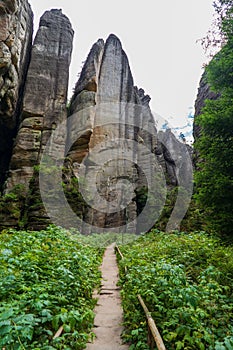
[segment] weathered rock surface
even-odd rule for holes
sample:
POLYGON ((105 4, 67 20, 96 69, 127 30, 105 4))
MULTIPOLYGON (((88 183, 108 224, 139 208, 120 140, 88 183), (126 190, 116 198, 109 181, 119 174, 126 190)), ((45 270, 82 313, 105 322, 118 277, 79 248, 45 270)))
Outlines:
MULTIPOLYGON (((52 10, 44 13, 40 21, 40 25, 33 44, 23 97, 22 109, 18 131, 14 144, 10 165, 9 175, 5 187, 5 194, 15 190, 17 185, 23 185, 26 201, 24 205, 28 213, 21 213, 26 216, 31 228, 40 228, 45 226, 45 221, 50 222, 44 210, 40 197, 38 173, 35 169, 35 165, 39 165, 43 150, 52 133, 61 122, 67 120, 67 98, 69 71, 72 49, 73 31, 69 19, 59 10, 52 10), (28 192, 29 186, 31 186, 29 193, 28 192)), ((56 146, 56 152, 60 157, 64 157, 64 149, 66 130, 63 130, 60 136, 52 141, 56 146)), ((10 223, 7 216, 2 222, 2 225, 7 226, 12 225, 12 219, 10 223)), ((15 216, 15 226, 20 219, 15 216)))
POLYGON ((193 151, 192 148, 188 145, 179 141, 172 132, 171 129, 168 129, 164 132, 160 131, 158 136, 160 148, 160 154, 164 160, 163 166, 165 166, 164 171, 168 177, 168 183, 173 186, 182 185, 180 186, 186 187, 192 179, 190 176, 190 173, 192 176, 192 164, 191 160, 193 151))
POLYGON ((31 47, 33 20, 33 15, 29 4, 27 0, 8 0, 4 1, 0 1, 0 187, 2 186, 9 163, 12 150, 13 139, 16 133, 16 127, 18 126, 24 87, 25 79, 29 62, 31 47))
POLYGON ((0 0, 0 94, 1 98, 0 113, 0 185, 2 184, 6 171, 9 170, 4 187, 5 194, 14 191, 12 206, 8 201, 10 196, 3 197, 0 206, 3 210, 0 216, 0 227, 19 226, 34 229, 42 229, 51 221, 62 226, 75 227, 77 218, 67 205, 67 200, 74 211, 80 218, 82 227, 78 227, 84 233, 108 231, 121 232, 141 232, 149 230, 158 218, 165 200, 166 176, 170 186, 182 185, 179 177, 185 167, 179 148, 176 154, 177 141, 168 133, 158 137, 154 119, 149 106, 150 98, 143 90, 135 87, 128 60, 120 41, 115 35, 111 34, 105 42, 101 39, 94 44, 86 61, 76 86, 67 117, 67 96, 69 69, 72 50, 73 31, 69 19, 59 10, 46 11, 40 21, 40 26, 32 47, 30 43, 32 32, 32 12, 26 0, 0 0), (49 208, 42 199, 43 193, 39 176, 39 166, 49 175, 45 185, 46 199, 50 204, 49 208), (45 148, 51 165, 41 166, 41 159, 45 148))
POLYGON ((195 103, 195 111, 193 130, 193 135, 196 140, 199 136, 200 138, 201 128, 197 124, 195 121, 195 118, 201 114, 202 110, 205 105, 205 101, 208 100, 213 100, 218 98, 219 94, 216 93, 211 90, 207 80, 207 76, 205 72, 204 73, 201 78, 199 86, 198 91, 197 97, 195 103))
MULTIPOLYGON (((196 142, 201 135, 201 128, 197 123, 197 117, 201 114, 203 109, 205 105, 206 100, 213 100, 217 99, 220 95, 217 93, 212 91, 209 84, 208 84, 206 71, 204 72, 201 78, 199 86, 198 91, 197 97, 195 103, 195 110, 193 128, 193 137, 196 142)), ((199 153, 195 149, 193 156, 193 163, 196 169, 200 168, 199 167, 198 163, 200 162, 200 158, 199 153)))
MULTIPOLYGON (((7 191, 11 190, 16 184, 23 184, 28 188, 30 179, 32 178, 34 170, 34 166, 39 164, 41 154, 52 132, 56 127, 60 123, 67 118, 67 112, 66 108, 68 84, 69 70, 72 48, 73 32, 69 19, 59 10, 53 10, 45 12, 40 21, 40 25, 32 48, 31 59, 27 76, 20 127, 15 142, 10 167, 10 175, 7 182, 7 191)), ((63 149, 59 139, 56 147, 63 149)), ((65 141, 63 136, 63 143, 65 141)))
MULTIPOLYGON (((157 145, 155 122, 149 107, 150 96, 145 95, 143 90, 135 88, 127 57, 118 38, 111 33, 105 44, 103 39, 94 44, 86 61, 71 102, 70 114, 71 114, 68 133, 68 141, 71 146, 68 155, 71 161, 74 175, 80 177, 84 176, 90 192, 85 194, 87 199, 91 191, 90 207, 85 215, 83 231, 89 234, 92 230, 96 231, 107 230, 136 232, 138 224, 136 219, 138 215, 137 194, 147 185, 147 181, 150 181, 159 165, 151 160, 157 145)), ((141 228, 146 223, 141 219, 141 228)))
POLYGON ((162 165, 167 179, 168 197, 169 199, 169 191, 175 188, 177 189, 177 193, 176 198, 172 212, 167 223, 166 230, 171 231, 175 229, 180 229, 180 224, 188 209, 193 191, 193 163, 192 161, 193 151, 192 147, 184 143, 181 143, 175 136, 169 128, 164 132, 159 132, 158 136, 160 148, 156 151, 161 154, 158 155, 163 159, 162 165))

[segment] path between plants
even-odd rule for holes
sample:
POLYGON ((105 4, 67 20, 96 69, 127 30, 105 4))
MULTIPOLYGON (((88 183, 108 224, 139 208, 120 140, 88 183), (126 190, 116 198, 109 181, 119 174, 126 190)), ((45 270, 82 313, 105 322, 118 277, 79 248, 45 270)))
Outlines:
POLYGON ((128 350, 129 346, 122 343, 121 334, 123 330, 122 321, 123 323, 123 311, 121 307, 120 289, 117 285, 119 272, 117 264, 115 252, 114 253, 115 243, 106 248, 101 267, 102 276, 101 289, 99 295, 94 295, 99 299, 95 309, 95 313, 96 315, 94 325, 94 332, 96 336, 93 343, 88 343, 86 350, 128 350))

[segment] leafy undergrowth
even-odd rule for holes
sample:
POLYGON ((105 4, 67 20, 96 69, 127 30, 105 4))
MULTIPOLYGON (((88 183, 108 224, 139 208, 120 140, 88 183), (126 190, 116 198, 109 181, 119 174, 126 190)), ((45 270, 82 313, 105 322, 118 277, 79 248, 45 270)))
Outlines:
POLYGON ((94 233, 89 235, 85 235, 81 234, 74 229, 71 229, 70 232, 72 235, 72 239, 77 242, 83 245, 87 245, 95 247, 105 248, 112 243, 115 243, 119 245, 126 244, 138 239, 138 235, 127 233, 100 233, 102 234, 94 233))
POLYGON ((97 300, 92 299, 92 290, 100 284, 100 273, 98 269, 102 259, 103 250, 80 245, 72 240, 65 230, 51 226, 47 230, 38 232, 14 231, 3 232, 0 237, 0 350, 4 347, 8 350, 21 350, 84 349, 93 325, 94 316, 93 309, 97 300), (63 325, 63 332, 60 337, 53 339, 56 332, 63 325))
POLYGON ((217 238, 210 237, 205 232, 189 234, 180 233, 166 234, 155 230, 143 236, 133 243, 121 247, 124 257, 123 261, 119 259, 123 303, 126 331, 123 338, 132 343, 130 349, 148 349, 146 342, 147 327, 145 315, 139 303, 137 295, 141 295, 151 313, 162 336, 167 350, 191 349, 228 350, 233 350, 233 248, 224 246, 217 238), (125 265, 128 270, 126 275, 124 269, 125 265))

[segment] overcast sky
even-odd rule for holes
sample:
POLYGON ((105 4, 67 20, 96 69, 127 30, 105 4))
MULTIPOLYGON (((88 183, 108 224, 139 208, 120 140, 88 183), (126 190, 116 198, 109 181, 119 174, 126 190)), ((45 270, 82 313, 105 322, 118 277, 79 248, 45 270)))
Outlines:
POLYGON ((138 87, 142 87, 152 98, 151 105, 152 111, 167 119, 175 126, 184 124, 190 109, 194 104, 203 64, 207 59, 200 44, 195 42, 204 36, 210 27, 213 15, 212 0, 146 0, 142 1, 124 0, 113 1, 109 0, 90 0, 86 1, 66 0, 30 0, 35 18, 35 30, 38 26, 39 18, 45 10, 53 8, 61 8, 70 19, 75 33, 73 54, 70 73, 70 86, 69 95, 70 97, 83 61, 85 60, 92 45, 98 38, 106 39, 111 32, 119 37, 128 56, 135 83, 138 87))

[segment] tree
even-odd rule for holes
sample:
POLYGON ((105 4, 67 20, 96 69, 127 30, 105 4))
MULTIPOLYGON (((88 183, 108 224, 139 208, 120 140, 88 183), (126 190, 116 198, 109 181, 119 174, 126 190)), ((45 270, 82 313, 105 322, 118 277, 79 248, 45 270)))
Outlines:
POLYGON ((233 235, 233 34, 233 2, 228 0, 219 0, 218 3, 222 4, 222 8, 217 7, 217 10, 224 15, 221 21, 221 29, 226 38, 226 42, 221 50, 212 60, 207 68, 207 81, 213 91, 220 93, 219 99, 213 100, 207 100, 201 114, 197 119, 197 123, 201 128, 201 136, 196 143, 196 147, 203 162, 199 164, 200 170, 196 172, 195 178, 197 190, 196 197, 198 204, 204 209, 206 220, 208 226, 219 232, 233 235))
POLYGON ((224 46, 233 33, 233 24, 232 20, 233 16, 233 0, 217 0, 212 4, 215 10, 215 14, 212 25, 206 36, 200 40, 203 47, 206 52, 211 57, 221 48, 224 46))

